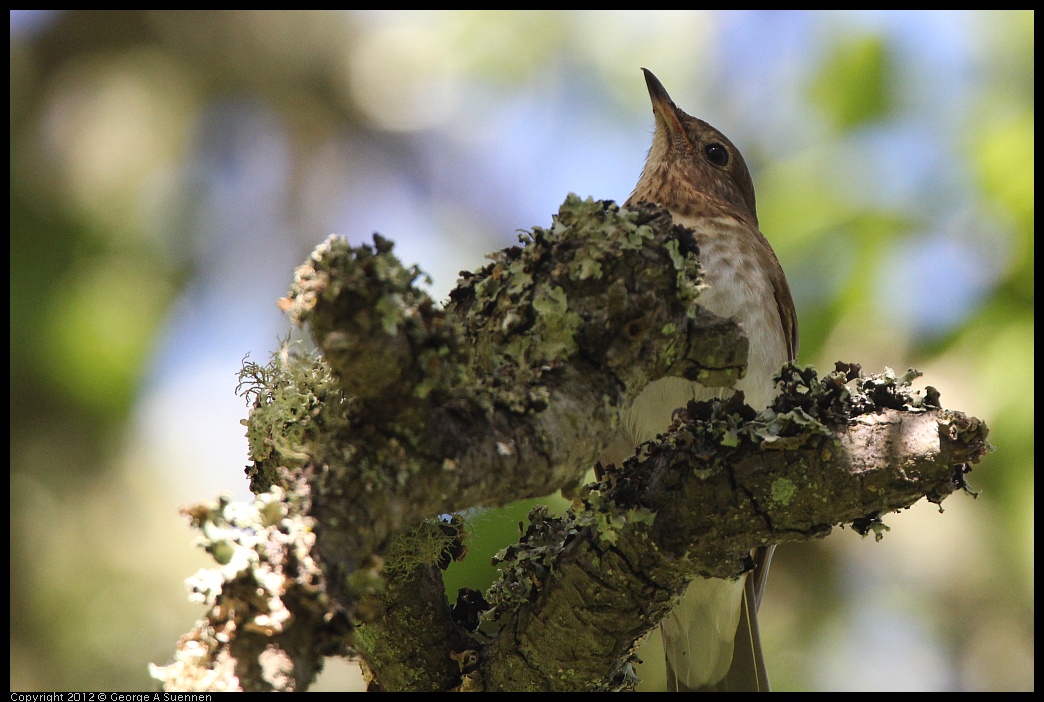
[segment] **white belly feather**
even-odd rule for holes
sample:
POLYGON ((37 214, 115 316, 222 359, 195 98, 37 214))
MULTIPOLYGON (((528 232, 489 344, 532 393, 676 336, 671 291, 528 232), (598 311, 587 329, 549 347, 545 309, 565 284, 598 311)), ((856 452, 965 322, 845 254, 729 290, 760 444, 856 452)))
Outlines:
MULTIPOLYGON (((696 221, 675 217, 675 221, 696 229, 706 287, 697 302, 719 316, 738 318, 748 336, 750 346, 746 374, 734 387, 744 392, 747 404, 760 411, 770 403, 774 394, 773 377, 787 360, 788 354, 772 285, 754 251, 743 252, 735 246, 733 237, 716 236, 708 224, 719 227, 735 226, 729 219, 696 221)), ((696 578, 662 625, 666 653, 677 678, 690 688, 714 684, 724 676, 730 667, 745 577, 734 580, 696 578)), ((623 419, 629 450, 665 431, 671 422, 673 412, 693 399, 703 400, 731 395, 732 388, 710 388, 679 378, 663 378, 647 385, 623 419)))

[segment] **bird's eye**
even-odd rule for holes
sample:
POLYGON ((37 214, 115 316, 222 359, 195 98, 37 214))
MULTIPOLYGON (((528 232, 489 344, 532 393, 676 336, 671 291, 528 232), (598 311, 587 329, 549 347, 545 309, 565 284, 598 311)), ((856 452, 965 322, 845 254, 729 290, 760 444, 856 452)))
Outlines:
POLYGON ((722 144, 714 142, 706 145, 704 148, 704 153, 708 160, 714 165, 720 167, 725 167, 729 161, 729 155, 727 150, 722 144))

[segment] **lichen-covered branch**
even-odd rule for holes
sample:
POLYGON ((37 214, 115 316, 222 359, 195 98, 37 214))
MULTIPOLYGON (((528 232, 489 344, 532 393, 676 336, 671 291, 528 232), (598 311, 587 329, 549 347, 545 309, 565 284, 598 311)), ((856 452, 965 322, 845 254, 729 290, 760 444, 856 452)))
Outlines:
MULTIPOLYGON (((311 457, 303 469, 312 485, 312 515, 318 520, 318 550, 328 568, 343 568, 342 580, 371 554, 383 552, 394 534, 432 515, 483 505, 499 505, 576 484, 611 439, 622 411, 651 379, 674 374, 711 384, 732 382, 742 371, 747 345, 735 321, 715 318, 698 307, 699 283, 697 251, 661 208, 621 211, 614 204, 568 199, 550 229, 534 229, 522 247, 499 252, 485 269, 463 279, 442 310, 413 284, 421 273, 398 264, 388 242, 376 236, 374 246, 351 247, 342 239, 329 239, 298 272, 283 306, 295 322, 309 325, 342 400, 337 399, 326 382, 322 393, 302 393, 321 399, 310 411, 337 430, 311 433, 312 440, 293 450, 311 457)), ((265 409, 273 403, 261 392, 251 423, 271 427, 265 409)), ((356 597, 344 590, 341 604, 350 612, 356 597)), ((264 462, 280 467, 286 462, 267 453, 264 462)))
POLYGON ((465 591, 452 609, 442 588, 440 565, 462 551, 453 525, 431 519, 471 507, 498 505, 575 486, 615 435, 622 412, 650 381, 671 375, 727 386, 743 373, 747 344, 736 321, 717 318, 700 308, 699 254, 691 237, 656 206, 632 210, 570 196, 549 229, 536 228, 477 273, 465 274, 443 308, 416 286, 421 271, 402 266, 381 236, 369 247, 328 239, 299 270, 282 306, 293 321, 310 328, 318 353, 286 344, 268 365, 245 364, 241 389, 252 405, 247 429, 253 463, 248 472, 259 503, 249 510, 224 504, 193 509, 192 517, 222 568, 200 580, 208 615, 181 643, 175 665, 153 671, 168 689, 304 689, 325 656, 352 650, 362 656, 375 690, 588 690, 625 688, 633 682, 627 661, 636 639, 655 625, 693 574, 727 577, 744 572, 753 546, 821 536, 840 523, 866 531, 881 528, 879 516, 925 497, 938 501, 962 483, 966 467, 988 449, 985 424, 938 407, 937 392, 922 398, 906 390, 914 374, 864 377, 855 366, 841 366, 822 379, 809 367, 783 370, 776 404, 758 416, 737 397, 726 403, 690 405, 670 432, 623 466, 605 470, 598 485, 583 488, 565 518, 535 515, 529 534, 503 556, 501 581, 485 595, 465 591))
POLYGON ((376 603, 375 611, 351 633, 352 646, 364 660, 373 690, 444 691, 459 684, 461 675, 460 655, 477 647, 470 636, 456 625, 447 602, 441 573, 451 561, 463 553, 463 520, 455 518, 451 521, 431 520, 405 532, 396 539, 385 558, 385 584, 376 603))
POLYGON ((819 382, 810 369, 791 368, 784 374, 783 384, 801 392, 780 396, 771 412, 752 418, 749 409, 734 401, 690 405, 692 416, 683 417, 666 436, 586 489, 563 518, 534 515, 532 530, 562 533, 562 547, 551 550, 527 542, 514 549, 502 567, 502 580, 491 589, 492 613, 502 624, 497 636, 485 649, 480 670, 485 689, 571 691, 612 689, 629 683, 628 664, 636 640, 650 631, 666 615, 693 575, 734 577, 750 569, 751 547, 823 537, 837 524, 848 524, 864 533, 882 527, 880 515, 908 507, 925 496, 937 503, 961 485, 969 464, 988 450, 985 425, 960 413, 942 410, 904 388, 908 380, 890 375, 859 379, 854 395, 845 383, 851 369, 841 369, 819 382), (518 582, 540 582, 540 588, 513 588, 518 582), (692 469, 693 453, 701 456, 703 468, 692 469))
POLYGON ((183 511, 201 533, 198 542, 221 566, 213 570, 202 570, 189 580, 193 599, 209 606, 207 615, 179 640, 174 662, 165 667, 151 666, 151 674, 169 691, 293 691, 306 689, 322 667, 325 656, 347 654, 344 633, 329 618, 330 604, 325 593, 325 579, 314 558, 313 520, 303 513, 302 497, 277 487, 258 495, 252 505, 231 502, 223 497, 215 502, 196 505, 183 511))

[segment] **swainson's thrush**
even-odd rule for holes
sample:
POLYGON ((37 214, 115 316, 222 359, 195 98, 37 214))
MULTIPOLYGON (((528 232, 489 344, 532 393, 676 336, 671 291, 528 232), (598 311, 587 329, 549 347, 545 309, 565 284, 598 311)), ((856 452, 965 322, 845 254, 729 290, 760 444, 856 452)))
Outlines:
MULTIPOLYGON (((734 385, 753 409, 762 410, 771 402, 774 392, 773 376, 797 353, 798 340, 796 313, 787 280, 771 246, 759 229, 752 178, 738 149, 719 130, 679 109, 654 74, 644 69, 656 124, 653 142, 639 181, 624 206, 646 200, 667 207, 674 221, 694 230, 707 289, 700 294, 699 303, 721 317, 737 317, 750 340, 746 375, 734 385)), ((756 550, 754 572, 737 580, 695 578, 662 625, 669 690, 768 690, 758 631, 757 614, 773 547, 756 550)), ((646 386, 625 416, 624 437, 629 450, 667 430, 674 410, 694 399, 704 400, 733 393, 733 389, 711 388, 679 378, 664 378, 646 386)), ((619 444, 605 456, 607 462, 621 459, 619 444)))

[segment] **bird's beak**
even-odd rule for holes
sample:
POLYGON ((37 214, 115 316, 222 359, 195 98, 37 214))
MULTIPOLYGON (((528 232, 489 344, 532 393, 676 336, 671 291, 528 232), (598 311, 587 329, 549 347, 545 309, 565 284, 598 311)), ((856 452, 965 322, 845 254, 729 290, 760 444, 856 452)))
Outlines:
POLYGON ((679 110, 657 77, 646 68, 642 68, 646 81, 658 127, 662 125, 671 141, 679 139, 691 148, 688 140, 679 118, 679 110))

